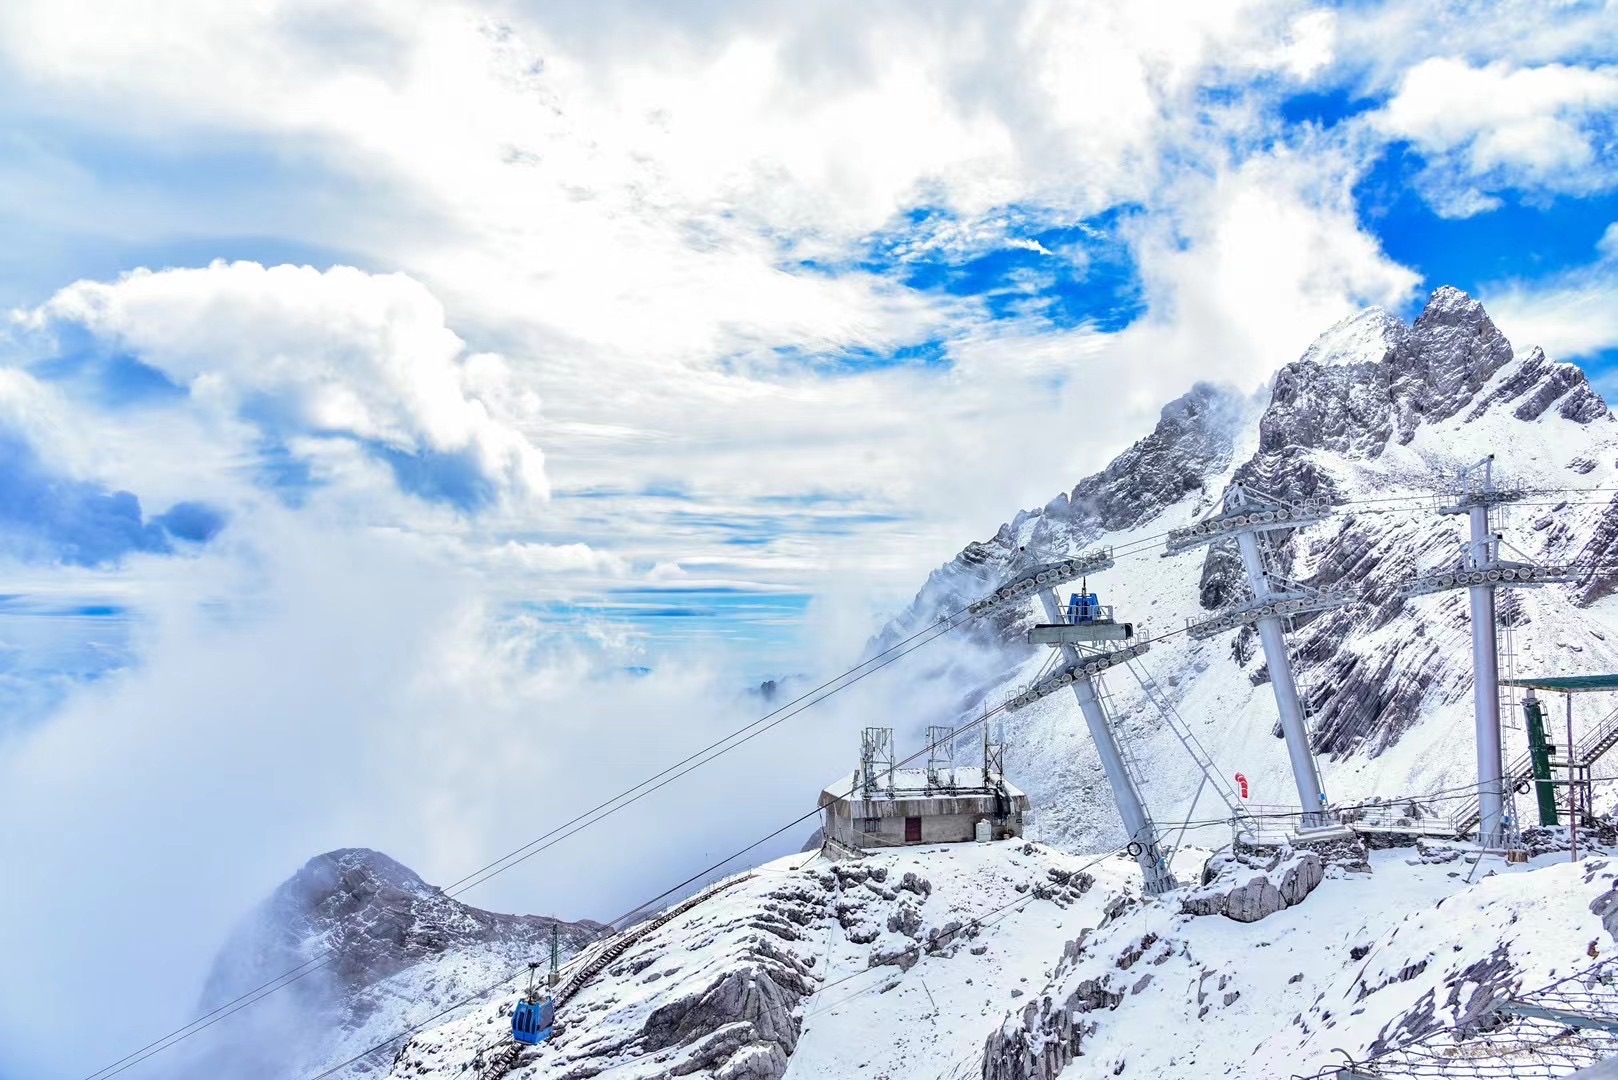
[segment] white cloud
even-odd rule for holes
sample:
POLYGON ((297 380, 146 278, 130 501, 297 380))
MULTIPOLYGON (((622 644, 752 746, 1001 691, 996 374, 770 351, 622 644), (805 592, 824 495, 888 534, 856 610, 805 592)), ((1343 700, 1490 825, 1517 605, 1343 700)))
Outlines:
POLYGON ((109 352, 127 351, 187 391, 197 408, 258 427, 266 437, 312 457, 329 438, 352 439, 434 469, 460 469, 472 475, 422 483, 477 484, 511 498, 546 494, 542 457, 520 426, 537 424, 537 398, 512 387, 503 359, 489 354, 467 355, 464 344, 445 324, 444 309, 424 287, 404 275, 372 275, 350 268, 266 267, 242 262, 191 270, 135 271, 112 283, 81 281, 63 289, 38 309, 15 316, 15 322, 48 339, 73 331, 89 332, 109 352))
POLYGON ((1461 57, 1482 65, 1502 61, 1517 67, 1532 67, 1549 63, 1590 64, 1612 63, 1618 56, 1618 8, 1601 0, 1442 0, 1414 4, 1401 0, 1381 0, 1340 9, 1336 21, 1336 63, 1364 78, 1366 91, 1378 94, 1394 89, 1408 68, 1434 57, 1461 57))
POLYGON ((1463 59, 1436 57, 1418 63, 1404 74, 1392 99, 1370 119, 1387 138, 1410 140, 1430 161, 1422 183, 1438 211, 1461 218, 1499 205, 1493 192, 1510 188, 1536 193, 1585 193, 1618 183, 1618 172, 1606 151, 1618 112, 1618 67, 1585 69, 1556 63, 1520 69, 1502 61, 1476 66, 1463 59))
MULTIPOLYGON (((1609 224, 1595 246, 1596 256, 1591 262, 1536 279, 1503 281, 1483 288, 1481 297, 1492 315, 1520 352, 1538 344, 1552 359, 1578 361, 1618 347, 1618 223, 1609 224)), ((1603 392, 1611 397, 1611 374, 1602 384, 1603 392)))
POLYGON ((1618 221, 1608 225, 1597 245, 1597 249, 1602 258, 1609 260, 1618 261, 1618 221))
POLYGON ((1618 275, 1611 267, 1573 272, 1533 283, 1515 282, 1484 288, 1481 295, 1492 316, 1519 349, 1537 345, 1555 360, 1576 361, 1618 347, 1618 275))

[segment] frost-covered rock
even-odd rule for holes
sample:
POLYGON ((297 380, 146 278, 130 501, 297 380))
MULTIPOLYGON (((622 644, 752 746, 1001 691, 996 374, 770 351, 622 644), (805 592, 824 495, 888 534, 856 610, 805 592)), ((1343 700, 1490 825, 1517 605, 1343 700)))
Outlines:
POLYGON ((1270 848, 1239 846, 1215 856, 1205 868, 1201 886, 1186 892, 1180 899, 1181 912, 1194 915, 1222 915, 1237 922, 1250 923, 1302 902, 1324 880, 1324 863, 1315 851, 1283 845, 1270 848))

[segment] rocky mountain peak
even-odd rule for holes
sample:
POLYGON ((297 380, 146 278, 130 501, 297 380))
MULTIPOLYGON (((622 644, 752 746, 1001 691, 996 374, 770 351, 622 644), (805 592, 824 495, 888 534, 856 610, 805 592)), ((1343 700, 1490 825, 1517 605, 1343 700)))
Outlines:
POLYGON ((346 995, 448 951, 476 949, 491 943, 532 950, 537 955, 548 950, 552 925, 557 926, 563 947, 568 952, 595 938, 606 926, 587 920, 569 922, 545 916, 498 914, 467 905, 424 881, 417 873, 381 852, 362 848, 337 849, 312 858, 285 882, 241 925, 217 957, 203 997, 209 1007, 306 960, 330 953, 319 980, 309 980, 309 992, 346 995))
POLYGON ((1482 305, 1460 290, 1446 285, 1435 290, 1392 360, 1390 387, 1396 406, 1399 441, 1409 443, 1419 423, 1452 417, 1474 398, 1494 374, 1513 359, 1512 345, 1488 317, 1482 305))
POLYGON ((1391 358, 1392 351, 1408 337, 1410 328, 1398 318, 1380 307, 1371 307, 1346 317, 1317 337, 1300 358, 1299 362, 1326 366, 1377 363, 1391 358))

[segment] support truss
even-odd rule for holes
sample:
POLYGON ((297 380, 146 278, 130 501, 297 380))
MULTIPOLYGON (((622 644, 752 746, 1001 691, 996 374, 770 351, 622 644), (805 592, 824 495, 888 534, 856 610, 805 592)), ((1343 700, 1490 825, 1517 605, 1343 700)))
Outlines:
POLYGON ((1006 704, 1007 711, 1014 711, 1054 692, 1070 685, 1080 678, 1093 676, 1144 654, 1150 647, 1150 642, 1143 641, 1119 650, 1084 655, 1082 659, 1036 682, 1020 693, 1012 697, 1006 704))
POLYGON ((1241 488, 1249 500, 1245 505, 1235 506, 1227 499, 1225 512, 1208 517, 1189 526, 1170 531, 1166 540, 1166 553, 1176 554, 1204 544, 1246 533, 1254 533, 1299 527, 1321 521, 1331 513, 1329 500, 1319 496, 1295 500, 1282 500, 1248 488, 1241 488))
POLYGON ((1572 564, 1536 565, 1517 562, 1498 561, 1473 569, 1458 569, 1425 575, 1410 579, 1396 589, 1401 596, 1410 597, 1430 594, 1454 588, 1468 588, 1481 585, 1492 585, 1502 587, 1535 587, 1543 584, 1574 581, 1578 574, 1572 564))
POLYGON ((1027 597, 1037 589, 1054 587, 1111 568, 1114 564, 1112 547, 1103 547, 1058 561, 1041 565, 1019 573, 989 595, 971 604, 967 609, 970 614, 977 615, 998 605, 1027 597))
POLYGON ((1352 604, 1358 600, 1358 596, 1348 591, 1327 591, 1296 586, 1286 592, 1274 593, 1227 610, 1203 621, 1187 621, 1187 633, 1191 638, 1201 640, 1269 618, 1281 618, 1327 610, 1352 604))

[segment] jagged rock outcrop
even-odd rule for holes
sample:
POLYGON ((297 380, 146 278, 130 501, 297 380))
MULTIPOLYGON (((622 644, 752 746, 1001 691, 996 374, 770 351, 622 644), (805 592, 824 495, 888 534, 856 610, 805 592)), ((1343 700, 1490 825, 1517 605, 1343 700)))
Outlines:
MULTIPOLYGON (((338 849, 315 857, 279 887, 235 933, 219 953, 205 988, 202 1003, 208 1009, 310 958, 330 953, 321 988, 347 995, 447 951, 491 944, 548 954, 552 925, 558 928, 562 951, 570 953, 608 928, 588 920, 568 922, 544 916, 522 916, 491 913, 453 899, 392 858, 370 849, 338 849)), ((351 1001, 358 1014, 345 1018, 352 1022, 376 1004, 366 998, 351 1001)))
POLYGON ((1324 862, 1316 852, 1287 846, 1261 847, 1237 844, 1212 858, 1205 868, 1201 886, 1181 896, 1181 912, 1192 915, 1222 915, 1236 922, 1251 923, 1302 902, 1324 880, 1324 862))

